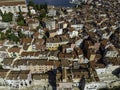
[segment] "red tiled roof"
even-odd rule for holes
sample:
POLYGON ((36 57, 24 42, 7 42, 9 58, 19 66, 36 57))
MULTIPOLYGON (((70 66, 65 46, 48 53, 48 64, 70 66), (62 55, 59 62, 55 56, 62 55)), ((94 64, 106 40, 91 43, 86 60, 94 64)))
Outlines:
POLYGON ((9 48, 8 51, 9 52, 15 52, 19 53, 21 48, 17 47, 11 47, 13 48, 9 48))
POLYGON ((0 1, 0 6, 13 6, 26 4, 25 1, 13 2, 15 1, 11 2, 5 1, 6 2, 0 1))

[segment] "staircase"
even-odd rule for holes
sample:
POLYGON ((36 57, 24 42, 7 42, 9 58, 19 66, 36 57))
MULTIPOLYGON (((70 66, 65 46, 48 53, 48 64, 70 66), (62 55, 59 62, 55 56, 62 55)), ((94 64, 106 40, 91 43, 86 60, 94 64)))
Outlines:
POLYGON ((9 70, 6 75, 5 78, 6 80, 8 76, 11 71, 12 70, 9 70))

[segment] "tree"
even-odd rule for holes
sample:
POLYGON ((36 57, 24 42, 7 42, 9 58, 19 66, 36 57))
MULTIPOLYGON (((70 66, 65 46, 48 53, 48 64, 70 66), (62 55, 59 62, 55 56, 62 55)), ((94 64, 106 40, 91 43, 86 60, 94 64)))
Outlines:
POLYGON ((23 31, 19 30, 18 33, 19 38, 22 38, 26 36, 21 32, 23 31))
POLYGON ((19 6, 19 14, 17 18, 17 24, 21 26, 27 25, 26 24, 26 22, 22 14, 21 8, 19 6))
POLYGON ((4 40, 6 38, 4 33, 2 32, 0 32, 0 40, 4 40))
POLYGON ((0 8, 0 13, 1 17, 3 14, 0 8))
POLYGON ((48 11, 48 7, 47 3, 44 4, 44 8, 47 14, 48 11))
POLYGON ((8 22, 12 21, 13 17, 13 14, 11 12, 7 13, 6 12, 3 14, 1 14, 2 18, 3 23, 4 22, 8 22))
POLYGON ((0 69, 3 69, 2 65, 0 65, 0 69))
POLYGON ((28 13, 27 13, 30 18, 31 16, 31 12, 29 8, 28 9, 28 13))
POLYGON ((8 34, 12 32, 11 28, 7 30, 6 33, 7 34, 8 34))
POLYGON ((42 8, 41 13, 38 17, 39 20, 41 20, 46 17, 46 13, 44 9, 43 10, 42 8))
POLYGON ((12 33, 8 35, 7 38, 8 39, 17 43, 19 40, 19 38, 13 33, 12 33))
POLYGON ((21 10, 20 10, 17 20, 17 24, 21 26, 22 26, 26 25, 26 21, 25 21, 23 16, 21 10))
POLYGON ((44 4, 39 4, 38 7, 39 11, 40 10, 44 9, 47 14, 48 8, 48 7, 47 3, 44 4))
POLYGON ((29 0, 28 5, 29 6, 33 6, 34 8, 35 4, 33 1, 33 0, 29 0))
POLYGON ((43 27, 40 25, 37 27, 37 31, 38 30, 43 27))
POLYGON ((63 11, 64 14, 68 14, 67 10, 65 8, 63 11))
POLYGON ((20 20, 16 22, 18 23, 17 24, 21 26, 24 26, 26 24, 24 20, 20 20))

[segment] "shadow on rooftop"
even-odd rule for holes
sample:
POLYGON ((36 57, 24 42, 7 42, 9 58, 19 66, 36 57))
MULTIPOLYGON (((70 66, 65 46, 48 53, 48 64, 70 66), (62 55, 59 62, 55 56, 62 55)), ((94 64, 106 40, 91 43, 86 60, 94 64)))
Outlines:
POLYGON ((83 75, 79 82, 79 87, 78 85, 79 90, 84 90, 85 84, 85 80, 84 75, 83 75))
POLYGON ((116 69, 112 71, 112 74, 118 77, 119 79, 120 77, 120 67, 116 68, 116 69))
POLYGON ((48 72, 48 81, 51 86, 52 86, 52 90, 57 90, 56 81, 56 70, 52 70, 48 72))

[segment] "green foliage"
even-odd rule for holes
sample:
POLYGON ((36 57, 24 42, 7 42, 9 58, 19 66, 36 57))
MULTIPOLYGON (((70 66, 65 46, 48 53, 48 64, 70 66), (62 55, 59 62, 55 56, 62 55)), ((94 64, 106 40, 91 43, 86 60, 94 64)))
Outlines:
POLYGON ((6 31, 6 34, 9 34, 13 31, 10 29, 6 31))
MULTIPOLYGON (((39 10, 40 11, 40 15, 38 17, 41 21, 42 19, 42 18, 46 17, 46 15, 48 10, 48 6, 45 2, 45 4, 36 4, 32 1, 34 0, 29 0, 28 6, 32 6, 36 11, 39 10)), ((28 15, 31 16, 30 14, 31 14, 29 9, 28 11, 28 15)))
POLYGON ((21 26, 24 26, 26 24, 24 20, 20 20, 16 22, 18 23, 17 24, 21 26))
POLYGON ((19 14, 17 18, 17 24, 21 26, 27 25, 26 24, 26 23, 24 19, 24 15, 23 17, 22 12, 19 6, 19 14))
POLYGON ((40 10, 44 9, 47 14, 48 9, 48 5, 46 3, 44 4, 36 4, 32 5, 35 10, 40 10))
POLYGON ((13 33, 11 29, 10 29, 8 30, 7 30, 5 34, 5 38, 3 39, 9 39, 7 40, 13 41, 17 43, 19 40, 19 38, 13 33))
POLYGON ((5 33, 1 32, 0 33, 0 40, 5 40, 5 39, 16 42, 16 44, 19 40, 19 38, 22 38, 26 36, 20 31, 18 32, 18 36, 17 36, 13 33, 11 29, 7 30, 5 33))
POLYGON ((33 1, 33 0, 29 0, 28 5, 29 6, 33 6, 34 8, 35 4, 33 1))
POLYGON ((44 9, 43 10, 42 8, 41 13, 38 17, 39 20, 41 20, 46 17, 46 13, 44 9))
POLYGON ((36 4, 32 1, 34 0, 29 0, 28 5, 29 6, 31 6, 36 10, 46 9, 45 10, 47 13, 48 6, 45 2, 45 4, 36 4))
POLYGON ((58 11, 56 11, 56 15, 59 16, 60 16, 60 12, 58 11))
POLYGON ((47 16, 49 15, 45 16, 49 19, 51 18, 51 19, 55 16, 47 16))
POLYGON ((43 27, 40 25, 37 27, 37 30, 43 27))
POLYGON ((28 9, 28 13, 27 13, 29 17, 31 17, 31 13, 29 7, 28 9))
POLYGON ((8 35, 7 38, 8 39, 17 43, 19 40, 19 38, 13 33, 12 33, 8 35))
POLYGON ((6 12, 3 14, 1 14, 2 18, 3 23, 4 22, 8 22, 12 21, 13 17, 13 14, 11 12, 7 13, 6 12))
POLYGON ((26 24, 26 23, 23 16, 21 11, 20 10, 17 20, 17 24, 21 26, 27 25, 26 24))
POLYGON ((0 40, 4 40, 6 38, 4 33, 2 32, 0 32, 0 40))
POLYGON ((39 4, 37 9, 39 10, 44 9, 47 14, 48 9, 48 5, 46 3, 44 4, 39 4))
POLYGON ((3 14, 0 8, 0 13, 1 17, 3 14))
POLYGON ((2 65, 0 65, 0 69, 3 69, 2 65))
POLYGON ((18 32, 19 39, 20 38, 26 37, 25 36, 21 31, 20 29, 18 32))
POLYGON ((45 40, 48 38, 45 34, 43 37, 44 41, 45 40))
POLYGON ((44 7, 45 11, 48 12, 48 6, 45 2, 44 7))
POLYGON ((66 9, 64 10, 63 11, 64 14, 68 14, 66 9))

